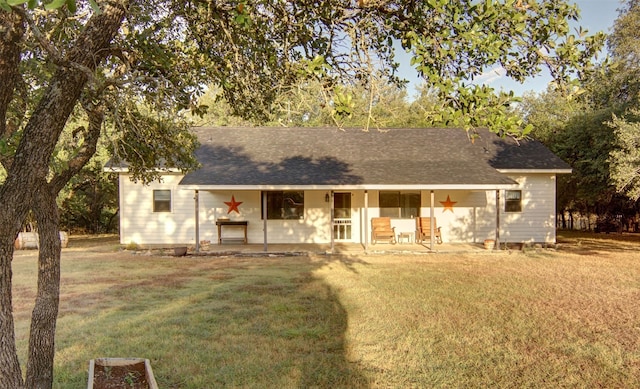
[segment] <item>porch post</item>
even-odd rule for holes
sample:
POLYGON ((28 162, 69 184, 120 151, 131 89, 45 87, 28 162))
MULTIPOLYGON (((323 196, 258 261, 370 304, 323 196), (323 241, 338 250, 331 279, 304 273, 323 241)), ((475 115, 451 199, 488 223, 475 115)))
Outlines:
POLYGON ((500 190, 496 190, 496 221, 495 240, 495 244, 494 249, 499 249, 500 231, 500 190))
POLYGON ((334 249, 334 196, 334 192, 332 189, 330 192, 330 252, 333 253, 334 249))
POLYGON ((268 252, 267 235, 267 195, 266 191, 262 191, 262 209, 263 215, 262 213, 263 223, 263 248, 264 252, 268 252))
POLYGON ((364 219, 363 228, 362 228, 364 232, 364 242, 365 250, 368 250, 368 243, 369 243, 368 239, 369 235, 368 230, 368 198, 368 192, 366 189, 364 192, 364 219))
POLYGON ((430 232, 430 247, 429 247, 432 252, 433 249, 433 243, 435 239, 435 215, 434 217, 435 209, 435 195, 434 190, 430 190, 430 227, 431 225, 430 232))
POLYGON ((196 254, 200 252, 200 246, 199 219, 199 190, 195 190, 195 194, 194 198, 195 202, 195 247, 196 254))

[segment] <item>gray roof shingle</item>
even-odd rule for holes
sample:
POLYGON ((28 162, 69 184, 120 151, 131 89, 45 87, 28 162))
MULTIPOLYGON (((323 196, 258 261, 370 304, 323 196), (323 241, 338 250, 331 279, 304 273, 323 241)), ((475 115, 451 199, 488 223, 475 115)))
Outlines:
POLYGON ((480 137, 472 143, 464 130, 431 128, 374 130, 367 132, 357 129, 315 128, 279 128, 259 127, 251 128, 218 127, 194 129, 202 145, 196 152, 201 168, 186 175, 180 185, 242 186, 263 185, 282 186, 333 185, 350 186, 429 185, 506 185, 515 183, 495 169, 537 170, 570 168, 540 143, 532 140, 520 141, 519 146, 513 139, 503 139, 486 130, 479 130, 480 137))

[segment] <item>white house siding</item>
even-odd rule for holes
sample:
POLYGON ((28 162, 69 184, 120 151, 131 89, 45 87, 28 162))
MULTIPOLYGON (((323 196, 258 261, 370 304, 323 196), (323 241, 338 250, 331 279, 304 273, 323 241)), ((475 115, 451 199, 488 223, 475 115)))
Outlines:
MULTIPOLYGON (((441 229, 443 241, 448 243, 465 242, 478 242, 495 235, 495 191, 443 190, 435 190, 434 195, 434 215, 437 224, 441 229), (451 202, 455 202, 450 209, 443 206, 442 202, 446 201, 448 197, 451 202)), ((421 217, 430 217, 430 191, 422 191, 421 217)))
MULTIPOLYGON (((520 185, 513 190, 522 190, 522 212, 512 213, 505 213, 505 190, 500 190, 500 242, 542 242, 551 243, 556 241, 555 228, 555 188, 556 182, 554 174, 530 174, 519 176, 510 176, 520 185)), ((441 229, 444 242, 481 242, 485 239, 494 239, 496 227, 496 191, 438 190, 434 192, 435 201, 434 212, 437 224, 441 229), (446 201, 447 195, 453 203, 452 210, 443 208, 442 202, 446 201)), ((421 216, 426 217, 430 216, 430 191, 422 191, 421 216)))
POLYGON ((129 175, 120 174, 119 178, 120 198, 120 244, 127 244, 132 243, 148 245, 195 244, 195 220, 193 192, 179 189, 178 184, 183 176, 179 174, 168 174, 163 176, 162 182, 153 182, 148 185, 130 182, 129 175), (166 189, 171 190, 171 212, 153 212, 153 189, 166 189))
MULTIPOLYGON (((135 243, 160 245, 183 244, 195 245, 195 191, 177 186, 183 175, 165 175, 162 181, 145 186, 131 182, 128 175, 122 173, 119 178, 121 208, 120 227, 121 244, 135 243), (153 212, 153 189, 170 189, 172 194, 172 212, 153 212)), ((517 189, 522 190, 522 213, 504 213, 505 190, 500 191, 500 242, 555 242, 555 174, 531 174, 511 177, 521 185, 517 189)), ((480 242, 488 238, 495 238, 496 214, 495 205, 496 191, 435 190, 434 215, 445 242, 480 242), (442 205, 448 197, 454 203, 451 211, 442 205)), ((227 217, 231 220, 248 220, 248 241, 252 244, 264 244, 263 221, 261 215, 261 191, 208 191, 200 190, 199 195, 199 240, 217 244, 217 227, 214 222, 221 217, 227 217), (224 203, 231 201, 232 195, 240 204, 238 213, 234 212, 228 213, 228 206, 224 203)), ((305 207, 304 220, 267 220, 267 243, 327 243, 331 241, 330 204, 325 201, 326 191, 305 191, 305 207)), ((364 191, 352 191, 352 243, 363 243, 370 240, 370 219, 379 216, 379 190, 369 190, 366 205, 364 191)), ((410 219, 391 219, 398 232, 409 232, 415 230, 415 221, 410 219)), ((430 190, 422 190, 421 195, 421 217, 431 216, 430 190)), ((223 237, 242 237, 242 228, 224 228, 223 237)))
POLYGON ((517 181, 522 192, 522 213, 504 213, 504 190, 501 196, 500 218, 501 224, 500 242, 521 242, 556 243, 556 227, 555 223, 556 207, 555 191, 556 187, 556 179, 554 174, 530 174, 519 176, 510 176, 513 180, 517 181))
MULTIPOLYGON (((264 244, 264 225, 261 213, 261 191, 200 191, 200 240, 208 240, 213 244, 217 244, 217 228, 215 221, 221 217, 227 217, 231 220, 248 220, 247 232, 249 244, 264 244), (232 195, 237 202, 243 202, 238 208, 239 213, 235 212, 228 213, 228 206, 224 203, 231 201, 232 195)), ((329 215, 330 203, 325 202, 326 191, 305 191, 304 200, 304 219, 294 220, 267 220, 267 243, 324 243, 330 241, 329 215)), ((241 237, 243 233, 241 228, 223 227, 223 237, 241 237)))

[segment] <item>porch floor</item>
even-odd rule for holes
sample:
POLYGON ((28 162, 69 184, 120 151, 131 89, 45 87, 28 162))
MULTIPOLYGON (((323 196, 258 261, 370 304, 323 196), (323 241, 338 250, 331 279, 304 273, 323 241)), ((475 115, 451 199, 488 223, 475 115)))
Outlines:
MULTIPOLYGON (((199 255, 253 254, 293 254, 300 253, 353 255, 365 253, 372 254, 381 253, 395 254, 404 253, 426 254, 433 253, 455 253, 488 252, 481 243, 453 243, 433 244, 433 250, 431 250, 428 243, 419 244, 415 243, 400 243, 394 244, 384 243, 370 244, 366 250, 363 244, 351 243, 344 243, 335 243, 332 252, 330 244, 268 244, 266 252, 263 244, 246 244, 224 243, 220 245, 215 244, 201 247, 199 255)), ((195 247, 189 247, 189 254, 194 254, 195 247)))

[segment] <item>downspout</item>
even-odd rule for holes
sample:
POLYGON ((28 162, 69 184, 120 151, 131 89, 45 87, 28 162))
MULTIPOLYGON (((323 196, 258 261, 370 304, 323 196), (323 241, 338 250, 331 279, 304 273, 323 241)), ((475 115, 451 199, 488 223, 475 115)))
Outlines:
POLYGON ((500 191, 496 189, 496 219, 495 244, 494 249, 499 249, 500 231, 500 191))
POLYGON ((434 190, 431 190, 430 195, 430 227, 431 225, 430 232, 430 248, 429 246, 430 251, 433 251, 433 245, 435 238, 435 214, 434 216, 435 210, 435 195, 434 190))
POLYGON ((264 252, 268 252, 267 235, 267 194, 264 190, 262 193, 262 205, 263 215, 262 213, 263 221, 263 248, 264 252))
POLYGON ((195 252, 198 253, 200 252, 200 242, 199 221, 199 190, 195 190, 195 197, 194 195, 195 204, 195 252))

